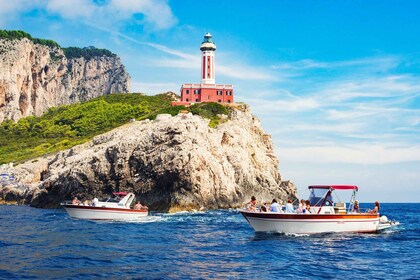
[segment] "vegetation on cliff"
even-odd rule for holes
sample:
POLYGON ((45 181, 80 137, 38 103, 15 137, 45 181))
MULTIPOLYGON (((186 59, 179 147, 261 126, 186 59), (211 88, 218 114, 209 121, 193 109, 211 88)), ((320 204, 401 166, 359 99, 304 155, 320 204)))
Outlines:
POLYGON ((220 123, 220 114, 227 114, 226 107, 216 103, 205 103, 193 105, 189 108, 182 106, 169 106, 172 99, 169 95, 163 94, 152 96, 148 96, 141 94, 113 94, 93 99, 83 103, 68 105, 57 108, 52 108, 42 116, 38 117, 31 116, 21 119, 16 123, 9 120, 0 124, 0 163, 13 162, 20 162, 43 155, 56 152, 90 140, 94 136, 108 131, 125 123, 134 118, 138 120, 153 119, 159 114, 166 113, 173 115, 178 114, 180 110, 190 111, 194 114, 210 119, 210 126, 214 127, 220 123))
POLYGON ((91 46, 89 47, 82 48, 74 47, 63 48, 63 50, 67 59, 84 57, 87 61, 95 57, 99 57, 103 56, 110 57, 114 57, 117 55, 106 49, 99 49, 91 46))
MULTIPOLYGON (((92 46, 83 48, 75 47, 62 48, 67 59, 83 57, 87 60, 90 60, 91 58, 104 56, 109 57, 114 57, 117 55, 106 49, 99 49, 92 46)), ((12 40, 19 40, 25 38, 30 39, 33 43, 47 46, 61 48, 61 46, 56 42, 52 40, 47 39, 33 38, 30 34, 20 30, 0 30, 0 38, 12 40)))
POLYGON ((16 39, 21 39, 26 38, 37 44, 45 45, 51 47, 56 47, 61 48, 59 44, 53 40, 45 39, 34 38, 29 34, 23 31, 17 30, 0 30, 0 38, 13 40, 16 39))

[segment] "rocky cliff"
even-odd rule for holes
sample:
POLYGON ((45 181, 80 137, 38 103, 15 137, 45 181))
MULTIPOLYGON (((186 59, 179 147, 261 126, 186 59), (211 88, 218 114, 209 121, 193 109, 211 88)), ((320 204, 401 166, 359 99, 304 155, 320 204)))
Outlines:
POLYGON ((231 109, 227 120, 215 128, 209 128, 209 121, 199 116, 188 114, 180 114, 176 116, 160 115, 153 121, 146 120, 133 122, 96 137, 90 142, 59 153, 49 158, 42 158, 22 164, 15 169, 15 175, 21 186, 4 187, 0 193, 2 199, 22 201, 37 207, 56 207, 61 201, 76 196, 82 199, 89 199, 106 196, 115 191, 127 191, 134 192, 142 202, 148 205, 151 210, 170 211, 197 209, 210 209, 239 207, 253 195, 257 196, 259 201, 270 201, 274 196, 284 202, 288 197, 294 197, 296 189, 290 181, 283 181, 278 170, 278 161, 274 153, 270 136, 264 133, 257 118, 253 116, 247 105, 235 109, 231 109))
POLYGON ((55 46, 48 46, 35 43, 27 38, 15 39, 0 39, 0 122, 7 119, 16 121, 23 117, 43 114, 48 108, 90 99, 105 94, 130 91, 130 78, 119 58, 115 55, 109 56, 105 55, 88 58, 80 57, 66 58, 62 48, 55 46))

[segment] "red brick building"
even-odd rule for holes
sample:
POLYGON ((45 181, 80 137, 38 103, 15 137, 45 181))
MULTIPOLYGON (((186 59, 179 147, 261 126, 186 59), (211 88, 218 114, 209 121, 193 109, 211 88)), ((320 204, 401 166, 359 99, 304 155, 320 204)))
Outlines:
POLYGON ((181 88, 181 102, 172 102, 172 105, 190 105, 191 103, 204 102, 233 103, 234 101, 234 91, 232 85, 215 84, 215 54, 216 46, 212 39, 211 33, 205 33, 204 40, 201 45, 200 49, 202 53, 201 84, 183 84, 181 88))

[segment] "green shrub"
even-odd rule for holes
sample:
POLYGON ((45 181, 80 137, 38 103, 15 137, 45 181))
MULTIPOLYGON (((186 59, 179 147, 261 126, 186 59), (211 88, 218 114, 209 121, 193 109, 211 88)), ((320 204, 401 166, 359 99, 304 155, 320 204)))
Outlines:
POLYGON ((20 30, 0 30, 0 38, 9 39, 9 40, 20 39, 26 38, 37 44, 45 45, 51 47, 56 47, 60 48, 60 45, 56 42, 52 40, 45 39, 33 38, 30 34, 20 30))
POLYGON ((115 57, 116 55, 110 51, 106 49, 99 49, 91 46, 89 47, 82 48, 74 47, 63 48, 64 53, 68 60, 69 59, 75 58, 79 58, 83 57, 87 60, 89 60, 95 57, 99 57, 103 56, 110 57, 115 57))
POLYGON ((190 111, 195 115, 199 115, 210 120, 209 126, 214 127, 220 124, 220 119, 219 115, 227 115, 228 113, 226 107, 218 103, 213 102, 211 103, 197 103, 190 106, 190 111))

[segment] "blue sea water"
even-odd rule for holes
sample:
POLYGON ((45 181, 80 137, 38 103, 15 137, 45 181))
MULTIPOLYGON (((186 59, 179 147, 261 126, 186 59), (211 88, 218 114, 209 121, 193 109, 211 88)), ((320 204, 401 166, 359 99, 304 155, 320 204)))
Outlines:
POLYGON ((0 279, 103 279, 287 279, 420 279, 420 204, 401 204, 383 203, 380 210, 390 218, 401 222, 400 226, 379 234, 330 234, 307 236, 289 236, 281 234, 256 234, 237 211, 211 211, 200 213, 181 213, 172 215, 153 213, 161 218, 153 222, 142 223, 98 222, 70 219, 64 210, 49 210, 20 206, 0 206, 0 279))

